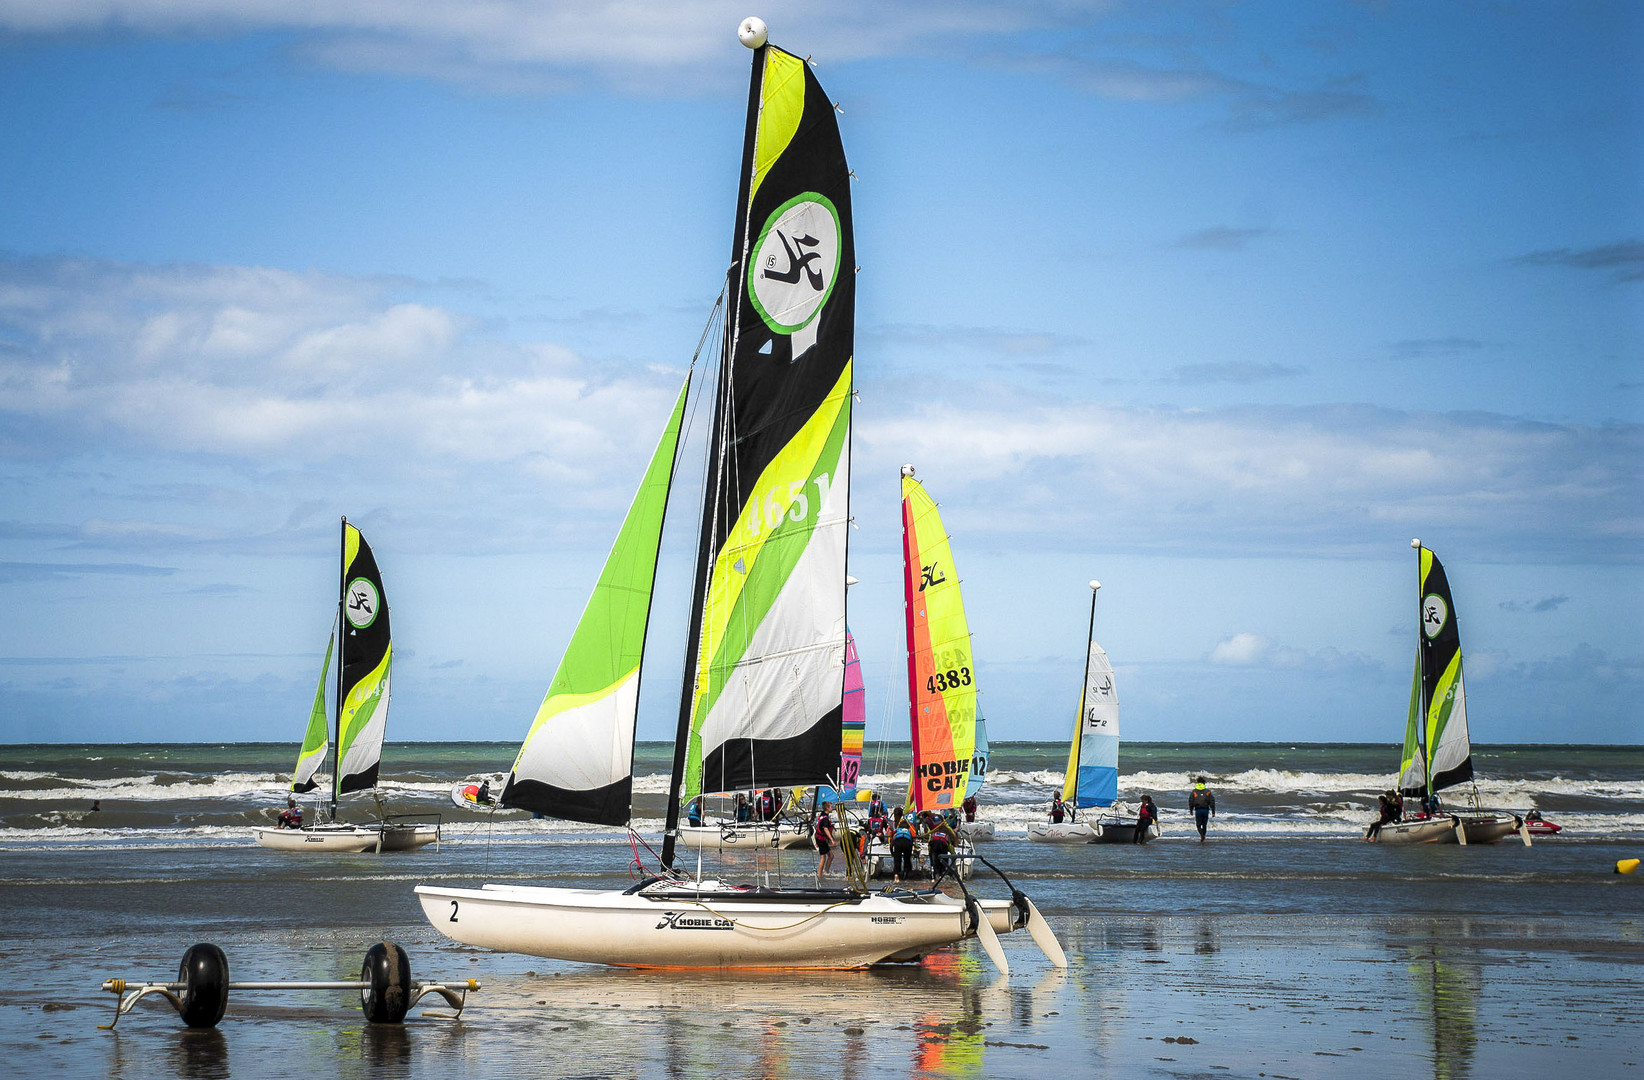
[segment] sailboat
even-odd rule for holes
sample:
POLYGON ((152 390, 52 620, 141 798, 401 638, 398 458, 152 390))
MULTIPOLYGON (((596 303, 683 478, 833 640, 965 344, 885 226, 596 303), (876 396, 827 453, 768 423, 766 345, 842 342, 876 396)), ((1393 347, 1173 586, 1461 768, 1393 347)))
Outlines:
POLYGON ((1411 539, 1418 556, 1418 620, 1417 649, 1398 786, 1407 806, 1425 803, 1429 809, 1380 826, 1368 838, 1375 842, 1394 844, 1441 842, 1466 844, 1493 843, 1516 831, 1527 846, 1532 843, 1519 815, 1480 809, 1473 779, 1458 621, 1445 570, 1436 556, 1417 539, 1411 539), (1470 810, 1446 812, 1439 808, 1437 792, 1464 784, 1471 786, 1470 810))
POLYGON ((316 775, 330 756, 332 729, 336 734, 336 753, 330 791, 330 821, 297 828, 253 827, 253 836, 261 846, 290 851, 351 852, 409 850, 439 840, 439 824, 416 824, 384 817, 369 826, 335 821, 339 796, 376 788, 390 694, 392 647, 388 606, 374 555, 357 528, 342 518, 338 609, 290 790, 295 795, 317 789, 316 775), (326 714, 326 687, 334 647, 337 654, 334 717, 326 714))
MULTIPOLYGON (((850 968, 919 957, 974 934, 1002 967, 996 934, 1023 925, 1060 966, 1066 962, 1045 921, 1019 889, 1007 901, 906 890, 872 893, 853 888, 780 888, 690 877, 676 861, 681 804, 705 793, 829 784, 840 765, 855 283, 849 176, 833 106, 804 59, 768 44, 764 22, 748 18, 737 34, 753 55, 735 230, 712 408, 694 581, 660 871, 623 890, 488 884, 478 889, 419 885, 415 892, 432 926, 466 944, 560 959, 639 967, 724 968, 850 968)), ((633 738, 656 561, 688 381, 503 791, 502 803, 557 817, 613 825, 630 825, 633 738)))
MULTIPOLYGON (((980 793, 985 783, 990 759, 986 719, 979 716, 976 723, 975 745, 964 797, 966 805, 980 793)), ((992 821, 980 820, 967 820, 961 822, 959 827, 960 835, 971 842, 992 841, 995 837, 995 826, 992 821)))
POLYGON ((1029 827, 1029 840, 1060 843, 1111 842, 1129 843, 1136 841, 1136 823, 1109 816, 1093 822, 1077 820, 1080 809, 1113 807, 1117 799, 1119 716, 1114 672, 1106 652, 1094 638, 1095 607, 1101 584, 1092 579, 1090 624, 1087 634, 1086 662, 1079 705, 1071 738, 1061 800, 1073 810, 1073 820, 1061 823, 1038 822, 1029 827))

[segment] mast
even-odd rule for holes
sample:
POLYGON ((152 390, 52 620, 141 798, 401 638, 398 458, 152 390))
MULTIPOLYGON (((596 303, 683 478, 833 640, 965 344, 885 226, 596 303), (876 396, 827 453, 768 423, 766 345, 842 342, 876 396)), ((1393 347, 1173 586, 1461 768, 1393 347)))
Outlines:
POLYGON ((1422 591, 1423 582, 1421 553, 1422 545, 1419 538, 1413 538, 1410 543, 1416 554, 1418 621, 1416 670, 1417 669, 1418 700, 1417 747, 1422 766, 1422 772, 1427 801, 1431 801, 1434 796, 1429 755, 1426 744, 1426 734, 1428 710, 1427 680, 1422 647, 1424 601, 1422 591))
POLYGON ((347 646, 345 611, 347 560, 347 517, 342 515, 339 536, 339 582, 337 610, 338 643, 336 657, 336 691, 333 706, 333 744, 334 762, 330 806, 330 818, 335 821, 337 810, 342 764, 342 740, 341 720, 345 658, 347 646))
POLYGON ((704 485, 713 493, 713 505, 702 515, 692 595, 692 609, 686 641, 679 710, 661 856, 663 870, 672 869, 678 834, 681 792, 687 763, 708 581, 714 558, 723 475, 729 450, 729 393, 736 342, 741 329, 742 307, 737 294, 747 256, 751 187, 760 108, 761 85, 768 45, 762 43, 753 49, 732 259, 728 272, 729 305, 724 325, 710 440, 710 463, 704 485))

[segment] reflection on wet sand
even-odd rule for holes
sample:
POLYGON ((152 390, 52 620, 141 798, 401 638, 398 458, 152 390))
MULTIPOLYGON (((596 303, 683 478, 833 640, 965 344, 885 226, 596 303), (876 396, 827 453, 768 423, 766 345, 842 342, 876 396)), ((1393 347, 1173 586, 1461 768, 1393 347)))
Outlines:
POLYGON ((1470 1076, 1477 1043, 1478 1004, 1482 988, 1482 972, 1477 965, 1444 958, 1439 947, 1430 945, 1424 954, 1413 957, 1408 967, 1417 993, 1418 1003, 1426 1007, 1432 1050, 1433 1080, 1465 1080, 1470 1076))

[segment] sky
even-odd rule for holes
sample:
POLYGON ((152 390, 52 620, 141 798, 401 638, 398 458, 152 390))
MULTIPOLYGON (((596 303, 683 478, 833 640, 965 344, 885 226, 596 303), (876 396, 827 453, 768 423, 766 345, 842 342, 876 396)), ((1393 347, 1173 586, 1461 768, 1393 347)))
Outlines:
MULTIPOLYGON (((519 739, 528 728, 692 357, 729 257, 749 58, 734 29, 756 12, 834 95, 853 171, 858 271, 850 610, 868 689, 869 740, 907 738, 897 474, 909 461, 942 507, 967 598, 982 705, 993 739, 1065 740, 1074 722, 1093 578, 1101 581, 1095 631, 1116 667, 1126 739, 1399 742, 1416 636, 1415 536, 1445 561, 1460 623, 1474 742, 1644 742, 1644 9, 1633 3, 786 2, 769 5, 528 0, 0 0, 0 741, 300 741, 335 602, 338 517, 347 515, 373 544, 393 612, 396 658, 389 739, 519 739)), ((685 628, 691 497, 676 495, 651 629, 640 738, 671 738, 685 628)))

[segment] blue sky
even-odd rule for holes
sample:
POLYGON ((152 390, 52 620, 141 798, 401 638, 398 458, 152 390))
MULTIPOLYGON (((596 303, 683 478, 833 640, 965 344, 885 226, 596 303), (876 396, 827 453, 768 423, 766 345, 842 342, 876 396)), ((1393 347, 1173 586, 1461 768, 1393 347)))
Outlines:
MULTIPOLYGON (((1090 579, 1103 580, 1097 633, 1116 664, 1128 738, 1395 741, 1401 735, 1414 633, 1414 535, 1444 559, 1457 597, 1476 741, 1640 741, 1644 675, 1644 453, 1644 11, 1625 3, 955 3, 785 3, 763 10, 776 44, 814 57, 857 174, 858 326, 851 609, 869 688, 870 736, 904 737, 896 468, 911 460, 943 507, 967 589, 983 696, 995 738, 1062 739, 1076 698, 1090 579)), ((376 548, 395 618, 398 654, 390 738, 519 738, 542 695, 705 322, 728 254, 749 56, 733 35, 744 7, 456 0, 440 4, 217 0, 0 0, 0 612, 0 741, 298 739, 331 612, 338 514, 357 522, 376 548)), ((640 736, 670 735, 687 569, 675 530, 665 557, 640 736)))

